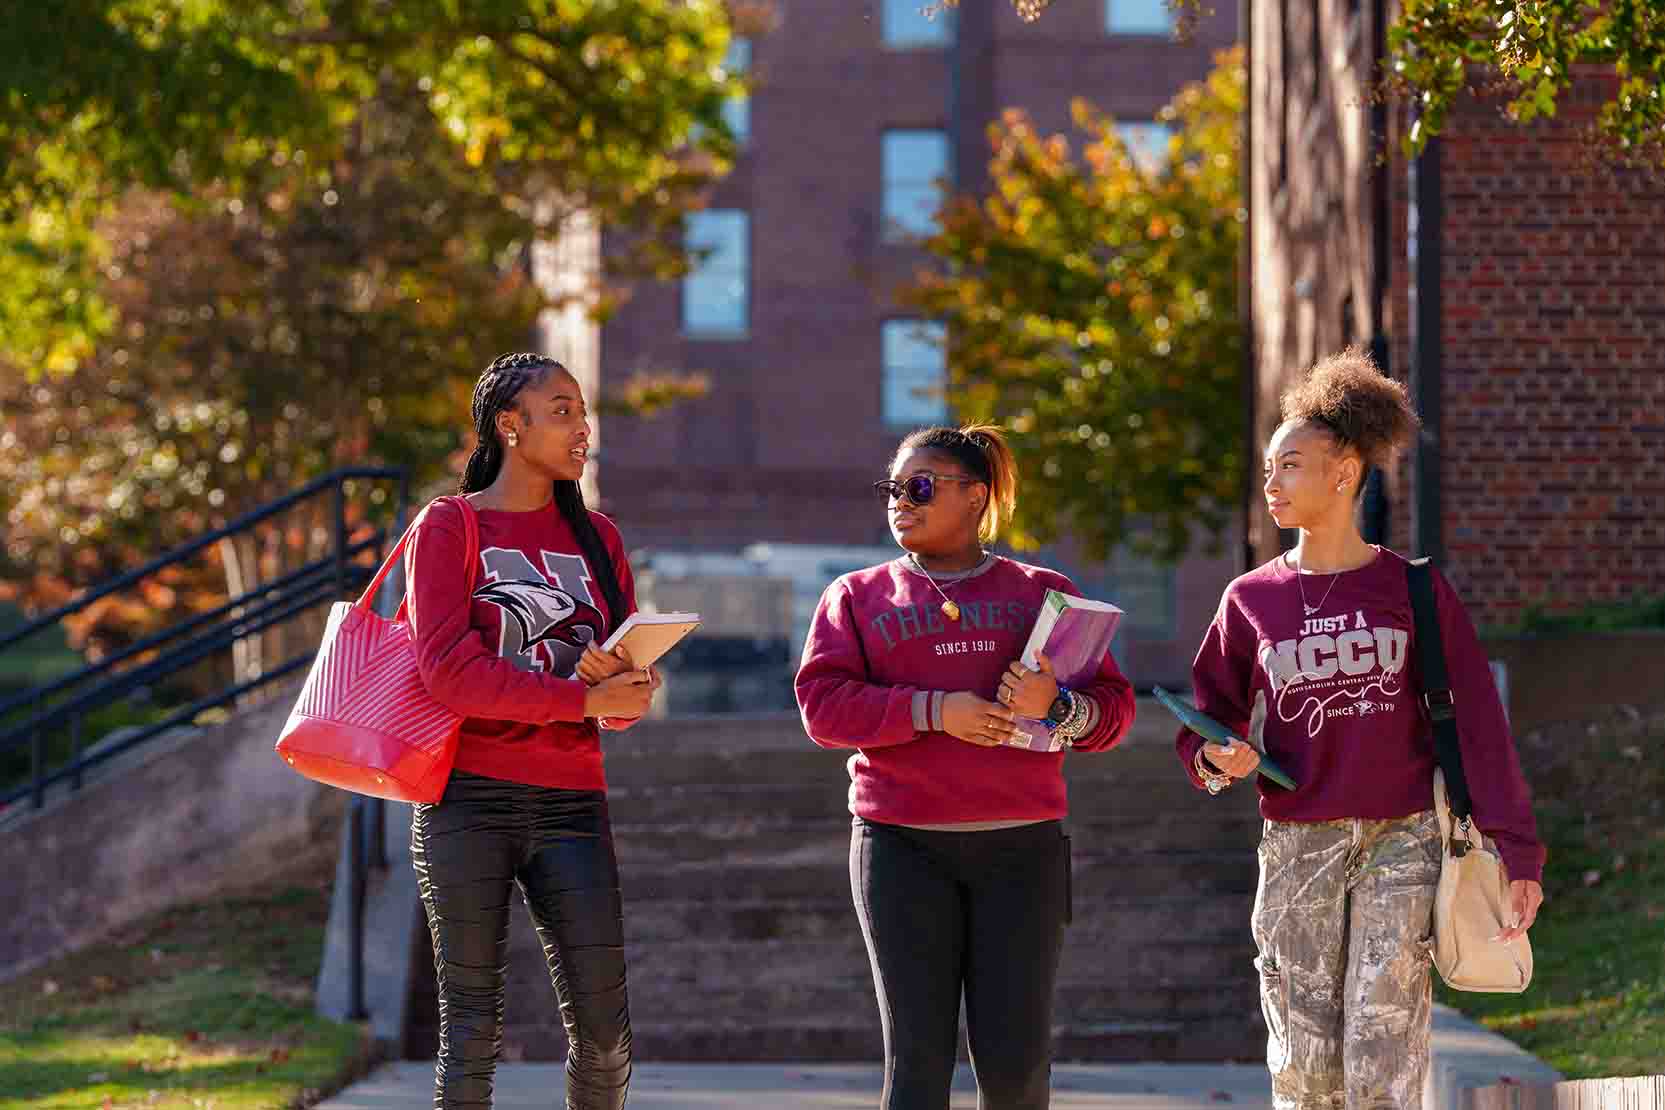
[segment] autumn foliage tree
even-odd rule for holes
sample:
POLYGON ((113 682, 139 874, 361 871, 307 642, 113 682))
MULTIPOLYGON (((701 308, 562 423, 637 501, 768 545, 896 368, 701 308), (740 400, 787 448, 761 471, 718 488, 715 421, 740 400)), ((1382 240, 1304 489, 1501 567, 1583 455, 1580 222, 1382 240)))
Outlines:
MULTIPOLYGON (((580 209, 604 224, 620 246, 584 302, 603 315, 635 276, 680 273, 679 221, 733 154, 722 106, 741 86, 721 65, 732 27, 721 4, 667 0, 403 0, 398 4, 343 4, 331 0, 67 1, 14 7, 0 42, 0 557, 28 601, 50 603, 344 461, 390 461, 435 474, 458 445, 472 379, 492 353, 525 345, 547 296, 528 279, 530 249, 580 209)), ((234 591, 317 539, 304 520, 249 541, 260 550, 220 552, 234 591)), ((200 578, 99 616, 127 630, 207 588, 200 578)), ((676 388, 651 382, 625 401, 651 404, 676 388)))
POLYGON ((1185 87, 1159 115, 1174 131, 1157 164, 1142 166, 1118 135, 1112 120, 1082 101, 1073 107, 1082 142, 1078 156, 1064 135, 1044 136, 1015 110, 991 128, 990 196, 953 198, 926 245, 937 260, 903 296, 904 302, 947 325, 951 402, 960 418, 998 421, 1009 430, 1027 483, 1019 507, 1014 536, 1019 543, 1047 543, 1066 533, 1101 557, 1120 544, 1170 559, 1223 528, 1240 491, 1241 427, 1237 261, 1243 222, 1238 172, 1245 77, 1241 50, 1222 51, 1208 79, 1185 87))

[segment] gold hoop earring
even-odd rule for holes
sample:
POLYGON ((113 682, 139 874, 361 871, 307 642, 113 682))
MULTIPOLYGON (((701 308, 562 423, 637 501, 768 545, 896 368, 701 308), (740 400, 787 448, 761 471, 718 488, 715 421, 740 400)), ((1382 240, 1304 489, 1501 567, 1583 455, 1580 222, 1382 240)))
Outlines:
POLYGON ((517 446, 519 441, 517 433, 510 431, 507 435, 507 442, 509 447, 513 448, 517 446))

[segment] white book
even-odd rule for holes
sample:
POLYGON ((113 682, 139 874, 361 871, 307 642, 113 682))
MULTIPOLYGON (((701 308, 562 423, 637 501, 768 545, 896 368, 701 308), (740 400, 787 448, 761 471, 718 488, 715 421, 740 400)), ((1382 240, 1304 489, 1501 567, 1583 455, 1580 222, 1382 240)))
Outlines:
POLYGON ((602 645, 601 650, 610 652, 622 643, 634 669, 641 669, 651 665, 700 625, 701 619, 698 613, 672 612, 642 612, 631 613, 602 645))

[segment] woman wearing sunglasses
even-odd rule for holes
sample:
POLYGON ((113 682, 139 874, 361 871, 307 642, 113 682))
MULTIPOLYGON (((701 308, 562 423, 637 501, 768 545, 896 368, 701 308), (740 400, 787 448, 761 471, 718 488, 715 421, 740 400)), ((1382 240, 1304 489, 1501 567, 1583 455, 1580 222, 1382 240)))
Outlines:
POLYGON ((947 1104, 956 1054, 960 998, 964 993, 971 1056, 983 1110, 1032 1110, 1048 1106, 1052 993, 1069 905, 1068 844, 1061 825, 1067 809, 1061 752, 1045 754, 1011 746, 1015 715, 1044 720, 1067 749, 1105 751, 1125 735, 1135 713, 1131 688, 1108 653, 1093 683, 1075 691, 1058 686, 1044 657, 1033 671, 1018 661, 1047 589, 1077 592, 1064 575, 993 554, 987 548, 1015 506, 1017 476, 1011 451, 997 427, 921 428, 902 441, 887 479, 874 485, 888 504, 891 531, 904 553, 895 560, 843 576, 828 587, 819 603, 795 686, 807 734, 822 747, 852 749, 850 807, 855 816, 850 861, 853 897, 874 970, 885 1048, 884 1110, 942 1110, 947 1104))

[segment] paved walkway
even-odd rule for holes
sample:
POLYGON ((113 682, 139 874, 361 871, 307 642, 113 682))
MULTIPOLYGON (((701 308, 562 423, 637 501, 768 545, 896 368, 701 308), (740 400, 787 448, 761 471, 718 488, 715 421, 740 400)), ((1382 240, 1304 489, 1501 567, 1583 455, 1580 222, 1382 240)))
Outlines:
MULTIPOLYGON (((723 1107, 751 1110, 873 1110, 882 1082, 878 1067, 856 1065, 729 1064, 640 1064, 634 1071, 628 1110, 716 1110, 723 1107)), ((1227 1106, 1265 1110, 1271 1106, 1268 1080, 1264 1067, 1244 1065, 1203 1065, 1132 1064, 1128 1065, 1056 1065, 1053 1074, 1052 1110, 1147 1110, 1227 1106)), ((410 1110, 430 1104, 433 1066, 426 1062, 399 1062, 385 1067, 338 1097, 321 1104, 317 1110, 410 1110)), ((561 1064, 520 1064, 501 1065, 495 1091, 494 1110, 548 1110, 559 1105, 563 1071, 561 1064)), ((974 1110, 977 1101, 970 1071, 962 1066, 956 1076, 952 1110, 974 1110)))
MULTIPOLYGON (((642 1064, 636 1067, 628 1106, 632 1110, 873 1110, 882 1084, 880 1071, 876 1066, 795 1064, 642 1064)), ((1053 1066, 1052 1110, 1217 1110, 1222 1106, 1270 1110, 1270 1079, 1261 1065, 1110 1064, 1053 1066)), ((1449 1110, 1456 1105, 1458 1088, 1489 1086, 1504 1077, 1519 1084, 1551 1084, 1561 1077, 1511 1043, 1443 1007, 1436 1007, 1429 1081, 1424 1110, 1449 1110)), ((317 1110, 411 1110, 432 1104, 432 1063, 403 1061, 386 1065, 363 1081, 320 1105, 317 1110)), ((499 1067, 494 1110, 548 1110, 559 1106, 564 1072, 560 1064, 511 1063, 499 1067)), ((968 1068, 957 1071, 952 1110, 975 1110, 975 1088, 968 1068)))

